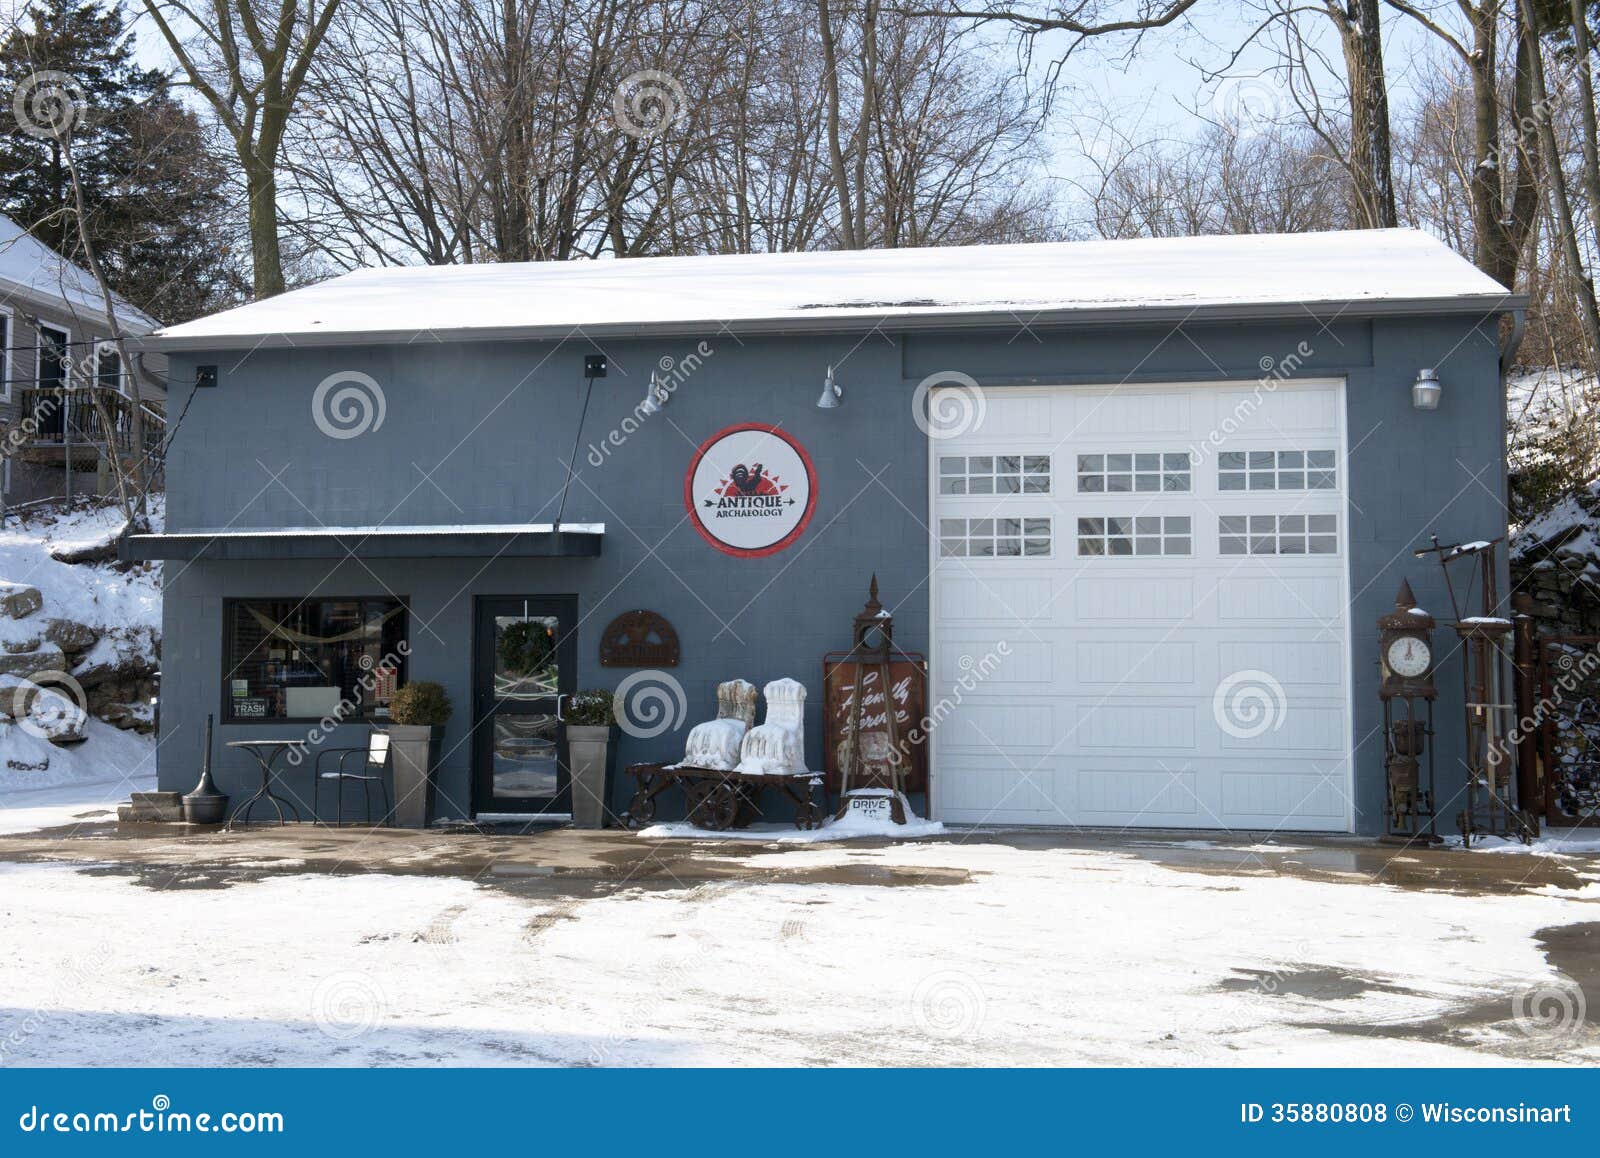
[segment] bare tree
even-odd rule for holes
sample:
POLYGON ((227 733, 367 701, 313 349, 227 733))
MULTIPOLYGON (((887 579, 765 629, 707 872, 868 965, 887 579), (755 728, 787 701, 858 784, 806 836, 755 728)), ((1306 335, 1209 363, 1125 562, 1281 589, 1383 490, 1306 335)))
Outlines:
POLYGON ((281 0, 270 6, 261 0, 142 0, 192 87, 205 99, 231 139, 246 185, 255 297, 262 298, 282 292, 285 286, 278 226, 277 173, 284 134, 317 51, 341 0, 281 0))
POLYGON ((1452 0, 1450 5, 1409 0, 1384 0, 1391 7, 1412 19, 1452 52, 1470 76, 1473 135, 1472 172, 1470 185, 1475 264, 1502 284, 1514 288, 1526 243, 1533 226, 1539 198, 1539 149, 1532 91, 1532 59, 1537 50, 1536 37, 1515 17, 1515 0, 1506 8, 1507 0, 1452 0), (1507 119, 1503 114, 1500 81, 1501 42, 1508 27, 1512 32, 1514 59, 1507 119), (1445 10, 1456 10, 1466 27, 1454 27, 1445 10))

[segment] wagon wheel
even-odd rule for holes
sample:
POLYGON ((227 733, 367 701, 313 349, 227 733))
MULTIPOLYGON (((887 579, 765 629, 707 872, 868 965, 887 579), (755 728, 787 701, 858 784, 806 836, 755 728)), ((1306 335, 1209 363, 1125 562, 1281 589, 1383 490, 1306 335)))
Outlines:
POLYGON ((819 820, 818 811, 809 788, 798 790, 794 793, 795 808, 794 823, 797 829, 808 830, 817 828, 819 820))
POLYGON ((699 824, 699 812, 703 801, 708 792, 709 786, 704 779, 686 777, 679 780, 685 803, 685 816, 692 823, 699 824))
POLYGON ((741 798, 736 786, 725 780, 708 785, 690 814, 691 820, 700 826, 715 831, 725 831, 732 827, 738 816, 741 798))
POLYGON ((628 828, 638 828, 653 821, 656 811, 656 804, 648 786, 639 787, 630 801, 624 820, 628 828))

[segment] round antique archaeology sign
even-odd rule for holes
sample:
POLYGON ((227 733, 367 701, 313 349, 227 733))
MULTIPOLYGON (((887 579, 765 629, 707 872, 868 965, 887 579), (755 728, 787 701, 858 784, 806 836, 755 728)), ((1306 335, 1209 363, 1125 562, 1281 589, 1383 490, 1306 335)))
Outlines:
POLYGON ((698 447, 685 478, 685 503, 696 528, 710 544, 727 554, 744 557, 761 557, 785 549, 803 533, 815 506, 817 487, 813 464, 802 446, 779 428, 763 424, 747 423, 724 428, 698 447))

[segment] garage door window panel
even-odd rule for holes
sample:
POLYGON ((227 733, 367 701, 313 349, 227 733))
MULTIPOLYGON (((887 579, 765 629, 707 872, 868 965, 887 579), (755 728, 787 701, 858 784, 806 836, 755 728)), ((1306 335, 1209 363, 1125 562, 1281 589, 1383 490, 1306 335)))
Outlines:
POLYGON ((1220 452, 1218 456, 1218 489, 1225 492, 1250 491, 1333 491, 1337 485, 1336 456, 1334 450, 1261 450, 1220 452))
POLYGON ((1077 525, 1077 552, 1080 557, 1186 556, 1192 553, 1191 520, 1190 516, 1105 516, 1079 518, 1077 525))
POLYGON ((1077 485, 1079 493, 1133 493, 1188 492, 1191 488, 1191 461, 1188 452, 1131 452, 1103 454, 1081 454, 1077 456, 1077 485))
POLYGON ((951 495, 988 495, 1049 494, 1051 490, 1051 461, 1049 455, 994 455, 952 456, 940 456, 940 493, 951 495))
POLYGON ((1330 514, 1293 515, 1249 514, 1219 516, 1219 553, 1223 555, 1295 556, 1337 554, 1337 516, 1330 514))
POLYGON ((1023 517, 1019 518, 941 518, 939 526, 941 556, 956 558, 998 558, 1049 557, 1052 553, 1052 520, 1047 517, 1023 517))

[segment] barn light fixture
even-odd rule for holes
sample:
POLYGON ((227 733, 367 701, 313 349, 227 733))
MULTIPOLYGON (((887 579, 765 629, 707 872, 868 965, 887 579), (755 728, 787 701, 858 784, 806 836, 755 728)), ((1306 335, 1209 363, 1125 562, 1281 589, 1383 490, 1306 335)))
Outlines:
POLYGON ((816 404, 819 409, 829 409, 838 408, 842 401, 842 390, 835 380, 833 366, 829 364, 822 392, 816 404))
POLYGON ((1412 388, 1412 401, 1415 409, 1425 411, 1437 410, 1442 392, 1436 369, 1432 368, 1420 369, 1412 388))
POLYGON ((640 412, 645 415, 653 415, 660 412, 670 399, 671 395, 664 382, 659 379, 656 373, 652 371, 649 380, 645 397, 639 408, 640 412))

